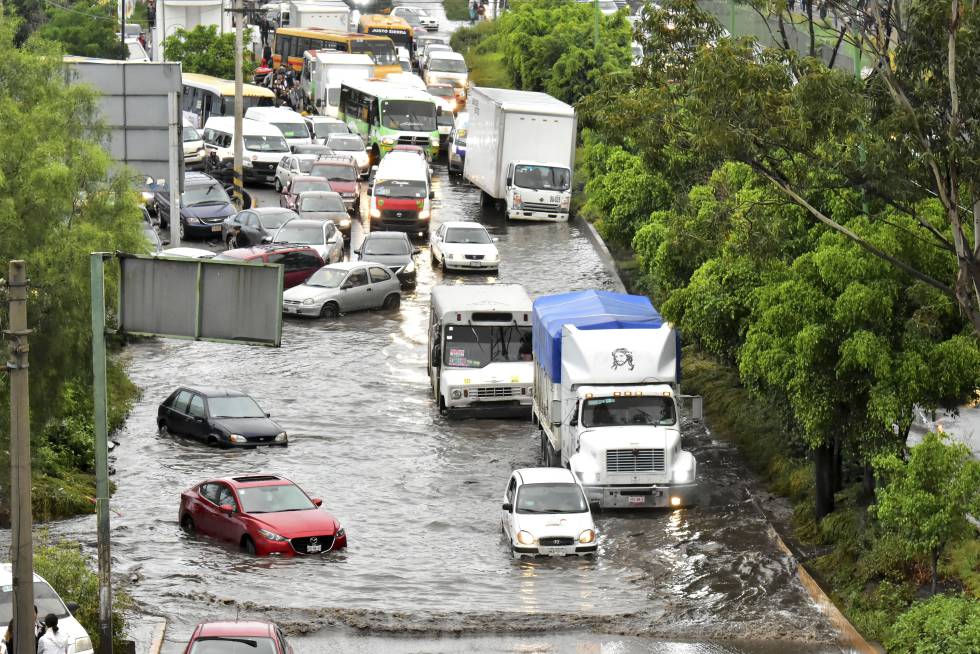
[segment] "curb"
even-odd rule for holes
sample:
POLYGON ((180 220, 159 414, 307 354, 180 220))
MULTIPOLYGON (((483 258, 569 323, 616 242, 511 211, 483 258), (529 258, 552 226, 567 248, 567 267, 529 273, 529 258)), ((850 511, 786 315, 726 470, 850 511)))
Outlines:
POLYGON ((148 652, 148 654, 160 654, 164 642, 164 638, 167 625, 167 618, 161 618, 159 622, 155 625, 151 642, 148 652))
POLYGON ((622 293, 627 293, 627 290, 620 276, 614 259, 600 235, 597 232, 592 224, 578 214, 574 214, 571 219, 577 228, 581 230, 592 244, 600 260, 613 279, 616 291, 622 293))

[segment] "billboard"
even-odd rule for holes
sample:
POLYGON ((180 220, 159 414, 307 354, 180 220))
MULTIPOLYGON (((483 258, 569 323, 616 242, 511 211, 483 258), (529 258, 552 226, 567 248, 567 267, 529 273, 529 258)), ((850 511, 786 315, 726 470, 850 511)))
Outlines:
POLYGON ((277 347, 281 344, 283 271, 282 265, 121 254, 120 261, 119 329, 124 333, 263 345, 277 347))

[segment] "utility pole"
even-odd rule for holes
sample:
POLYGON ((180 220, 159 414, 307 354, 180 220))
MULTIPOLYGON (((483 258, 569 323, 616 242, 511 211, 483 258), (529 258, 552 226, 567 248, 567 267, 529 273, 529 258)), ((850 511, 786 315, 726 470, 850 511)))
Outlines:
POLYGON ((99 654, 112 654, 113 629, 112 624, 112 598, 111 575, 108 461, 106 356, 105 330, 104 259, 112 255, 106 253, 91 253, 90 257, 91 309, 95 444, 94 453, 95 457, 99 599, 99 627, 100 641, 99 654))
POLYGON ((9 329, 4 331, 10 341, 7 368, 10 381, 10 434, 12 542, 11 549, 14 604, 14 638, 16 643, 34 643, 33 551, 32 534, 31 467, 29 405, 28 356, 27 288, 26 263, 21 260, 9 261, 9 271, 7 284, 9 301, 9 329))
POLYGON ((127 51, 125 40, 126 36, 125 24, 125 10, 126 0, 119 0, 120 37, 121 51, 125 59, 127 51))
POLYGON ((245 12, 243 0, 234 0, 233 18, 235 22, 235 69, 234 150, 233 179, 235 203, 239 210, 244 209, 243 178, 243 72, 242 68, 243 50, 243 24, 245 12))

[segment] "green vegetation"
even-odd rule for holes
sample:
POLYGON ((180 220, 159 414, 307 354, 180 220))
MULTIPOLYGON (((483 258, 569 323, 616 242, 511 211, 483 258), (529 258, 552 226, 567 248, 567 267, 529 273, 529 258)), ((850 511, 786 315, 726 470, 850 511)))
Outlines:
POLYGON ((470 20, 469 4, 469 0, 444 0, 443 4, 447 19, 455 21, 466 21, 470 20))
MULTIPOLYGON (((75 602, 79 608, 72 612, 86 630, 93 642, 95 651, 99 651, 99 637, 98 576, 91 566, 88 559, 82 552, 79 544, 68 540, 51 544, 45 534, 35 546, 34 555, 35 570, 55 589, 66 603, 75 602)), ((114 651, 122 651, 125 622, 121 614, 133 605, 131 598, 121 589, 115 588, 113 594, 113 617, 114 651)))
POLYGON ((891 654, 970 654, 980 651, 980 603, 965 598, 937 596, 917 605, 899 617, 886 643, 891 654))
MULTIPOLYGON (((180 27, 164 40, 164 50, 167 61, 181 61, 183 72, 196 73, 210 75, 224 79, 234 79, 234 50, 235 34, 231 31, 219 35, 215 25, 199 25, 188 31, 180 27)), ((246 47, 243 53, 243 73, 247 80, 256 65, 251 61, 246 47)), ((250 38, 246 32, 244 39, 247 44, 250 38)))
POLYGON ((66 54, 90 57, 114 59, 125 59, 129 53, 116 34, 120 27, 115 14, 115 4, 109 4, 95 0, 77 0, 63 9, 48 4, 47 9, 48 20, 38 31, 39 35, 46 39, 61 43, 66 54))
MULTIPOLYGON (((0 22, 0 116, 13 125, 44 125, 43 129, 5 131, 0 137, 0 261, 24 258, 32 285, 29 301, 31 424, 36 519, 45 520, 93 509, 87 497, 94 496, 92 448, 91 333, 89 309, 89 253, 95 251, 144 251, 147 246, 141 232, 141 219, 129 172, 115 169, 99 140, 106 134, 98 119, 98 98, 91 88, 66 84, 60 46, 35 35, 18 48, 14 46, 15 20, 0 22)), ((0 494, 0 524, 8 521, 9 384, 0 373, 0 494)), ((109 364, 110 419, 113 426, 120 424, 136 391, 116 364, 109 364)), ((116 293, 116 276, 107 275, 107 297, 116 293)), ((0 302, 0 324, 8 325, 7 302, 0 302)))

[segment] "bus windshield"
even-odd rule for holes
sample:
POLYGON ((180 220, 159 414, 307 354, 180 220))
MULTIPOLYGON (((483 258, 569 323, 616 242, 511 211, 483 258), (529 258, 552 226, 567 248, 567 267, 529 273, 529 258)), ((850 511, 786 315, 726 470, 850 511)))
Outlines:
POLYGON ((382 125, 387 128, 395 130, 430 132, 437 129, 435 104, 429 102, 410 100, 384 100, 382 104, 382 125))
POLYGON ((447 367, 456 368, 481 368, 493 362, 532 361, 531 336, 531 327, 512 325, 456 325, 446 326, 444 340, 444 362, 447 367))
POLYGON ((350 52, 353 54, 367 54, 372 56, 376 65, 391 65, 397 63, 397 55, 393 42, 389 39, 360 39, 350 41, 350 52))

